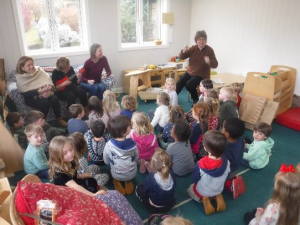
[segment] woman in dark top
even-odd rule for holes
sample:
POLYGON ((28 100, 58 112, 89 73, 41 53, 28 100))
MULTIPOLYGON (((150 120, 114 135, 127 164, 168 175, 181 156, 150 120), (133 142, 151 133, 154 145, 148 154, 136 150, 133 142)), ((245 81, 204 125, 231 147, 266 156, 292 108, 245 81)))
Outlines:
POLYGON ((103 94, 106 89, 106 88, 105 84, 101 82, 101 78, 105 78, 111 75, 111 71, 106 57, 103 54, 102 48, 101 45, 97 44, 93 44, 90 48, 90 59, 87 60, 84 65, 84 71, 82 75, 82 82, 80 83, 80 87, 84 88, 85 90, 89 92, 89 97, 92 96, 97 96, 101 101, 103 98, 103 94), (104 68, 105 70, 106 74, 102 74, 103 70, 104 68))
POLYGON ((60 106, 58 98, 52 93, 53 87, 53 83, 49 75, 46 74, 44 70, 39 67, 35 67, 33 59, 30 57, 24 56, 19 59, 16 69, 17 75, 16 74, 17 85, 18 91, 23 95, 26 105, 35 108, 44 113, 45 117, 46 117, 51 107, 52 107, 54 113, 58 123, 63 126, 65 126, 68 124, 62 120, 61 115, 60 106))
POLYGON ((78 87, 78 83, 79 83, 81 79, 81 75, 79 71, 78 75, 77 75, 72 67, 70 67, 70 62, 68 58, 64 57, 61 57, 57 60, 56 65, 56 69, 53 71, 52 76, 52 80, 55 86, 57 91, 55 93, 58 98, 62 101, 67 101, 67 106, 69 109, 69 106, 76 103, 76 100, 78 97, 86 112, 87 110, 86 111, 87 103, 87 97, 86 93, 82 88, 78 87))

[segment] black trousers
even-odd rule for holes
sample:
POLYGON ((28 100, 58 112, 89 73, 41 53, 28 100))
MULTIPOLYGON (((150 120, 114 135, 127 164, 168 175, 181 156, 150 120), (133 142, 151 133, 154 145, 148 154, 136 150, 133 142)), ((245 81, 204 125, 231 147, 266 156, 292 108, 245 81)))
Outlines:
POLYGON ((194 103, 198 102, 198 96, 196 88, 200 83, 203 78, 202 78, 198 76, 191 76, 186 72, 176 84, 176 91, 178 95, 184 87, 191 93, 191 97, 192 97, 194 103))
POLYGON ((251 212, 248 212, 244 214, 244 221, 246 225, 248 225, 249 224, 251 220, 255 218, 255 216, 257 209, 255 209, 251 212))
POLYGON ((35 108, 44 113, 45 118, 46 118, 48 113, 49 113, 50 108, 52 107, 54 113, 56 118, 60 118, 61 116, 61 114, 59 100, 56 95, 53 95, 48 98, 39 98, 33 99, 35 98, 30 98, 25 100, 26 105, 31 106, 29 107, 35 108))
POLYGON ((61 91, 56 91, 55 94, 58 98, 59 100, 63 101, 67 101, 67 106, 69 109, 69 106, 76 103, 76 99, 79 98, 81 103, 84 107, 87 106, 88 102, 86 92, 81 88, 71 84, 72 85, 67 86, 67 87, 65 90, 61 91))

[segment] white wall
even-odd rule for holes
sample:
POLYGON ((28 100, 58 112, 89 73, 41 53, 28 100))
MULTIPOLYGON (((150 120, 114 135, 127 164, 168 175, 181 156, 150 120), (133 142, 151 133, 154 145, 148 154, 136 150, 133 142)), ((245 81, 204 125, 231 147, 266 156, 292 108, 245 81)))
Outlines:
MULTIPOLYGON (((149 64, 151 63, 156 64, 166 63, 171 56, 178 54, 183 45, 189 42, 190 30, 191 0, 170 0, 170 12, 173 12, 175 17, 175 23, 173 27, 173 41, 168 48, 162 49, 132 51, 120 52, 118 50, 117 9, 117 0, 89 0, 89 7, 91 31, 91 39, 92 43, 100 43, 103 47, 104 53, 108 59, 113 73, 118 78, 115 87, 122 87, 122 81, 121 74, 124 69, 128 69, 135 68, 146 63, 149 64)), ((15 25, 11 0, 0 0, 0 58, 4 58, 5 60, 6 73, 9 73, 15 66, 18 60, 21 55, 15 25)), ((54 66, 57 58, 38 59, 34 60, 36 65, 47 65, 54 66)), ((82 64, 90 56, 88 55, 69 56, 72 64, 82 64)))
POLYGON ((300 46, 299 42, 300 38, 300 1, 296 0, 192 0, 191 27, 190 43, 193 44, 193 38, 197 30, 206 30, 208 37, 208 45, 212 45, 219 63, 218 72, 229 72, 246 76, 247 72, 253 71, 264 72, 268 72, 271 65, 284 65, 293 67, 297 69, 297 76, 295 94, 300 95, 300 46))

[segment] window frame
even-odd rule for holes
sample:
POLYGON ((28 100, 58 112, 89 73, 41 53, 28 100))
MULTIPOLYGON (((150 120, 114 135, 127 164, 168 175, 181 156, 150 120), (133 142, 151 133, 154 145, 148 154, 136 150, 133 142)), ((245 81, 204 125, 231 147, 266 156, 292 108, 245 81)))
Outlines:
MULTIPOLYGON (((158 0, 161 2, 161 6, 159 10, 160 16, 160 23, 161 28, 159 32, 160 32, 161 40, 163 41, 161 45, 157 45, 153 42, 143 42, 138 41, 138 43, 122 43, 121 22, 121 13, 120 8, 121 0, 117 0, 117 12, 118 34, 118 47, 119 51, 143 50, 151 49, 155 49, 168 48, 169 46, 168 33, 168 29, 169 29, 167 24, 162 24, 162 13, 168 12, 170 7, 170 0, 158 0)), ((139 22, 138 20, 142 20, 143 16, 142 11, 140 8, 142 8, 142 4, 139 5, 139 9, 137 10, 138 17, 136 21, 137 31, 137 40, 143 39, 143 34, 141 34, 143 30, 143 22, 139 22)), ((141 0, 135 0, 138 1, 143 1, 141 0)))
MULTIPOLYGON (((26 46, 25 33, 20 16, 20 6, 21 8, 20 0, 12 0, 13 10, 15 18, 15 22, 20 49, 21 55, 29 55, 37 59, 47 58, 52 57, 69 56, 76 55, 89 54, 89 46, 91 42, 91 36, 90 21, 88 16, 89 14, 88 0, 80 0, 80 9, 81 19, 79 22, 82 28, 81 40, 83 43, 83 47, 65 48, 56 48, 59 44, 57 41, 58 37, 57 33, 54 35, 55 41, 54 39, 55 44, 54 49, 44 50, 44 49, 33 51, 28 51, 26 46)), ((55 16, 54 9, 54 3, 50 0, 46 0, 46 4, 49 6, 48 10, 51 11, 52 16, 55 16)), ((52 17, 51 20, 55 22, 55 18, 52 17)), ((56 32, 56 29, 53 29, 53 32, 56 32)))

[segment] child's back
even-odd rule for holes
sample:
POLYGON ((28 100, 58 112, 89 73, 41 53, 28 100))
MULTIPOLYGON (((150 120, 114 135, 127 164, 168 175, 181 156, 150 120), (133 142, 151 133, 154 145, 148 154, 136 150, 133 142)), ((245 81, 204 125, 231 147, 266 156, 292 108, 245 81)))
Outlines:
POLYGON ((83 134, 87 132, 88 130, 88 126, 86 122, 80 119, 73 118, 69 120, 68 123, 67 127, 69 135, 70 134, 75 133, 75 132, 79 132, 83 134))
POLYGON ((231 100, 227 100, 227 101, 222 103, 220 108, 219 123, 221 127, 223 123, 227 118, 229 118, 233 117, 237 118, 239 117, 236 104, 232 101, 231 100))

